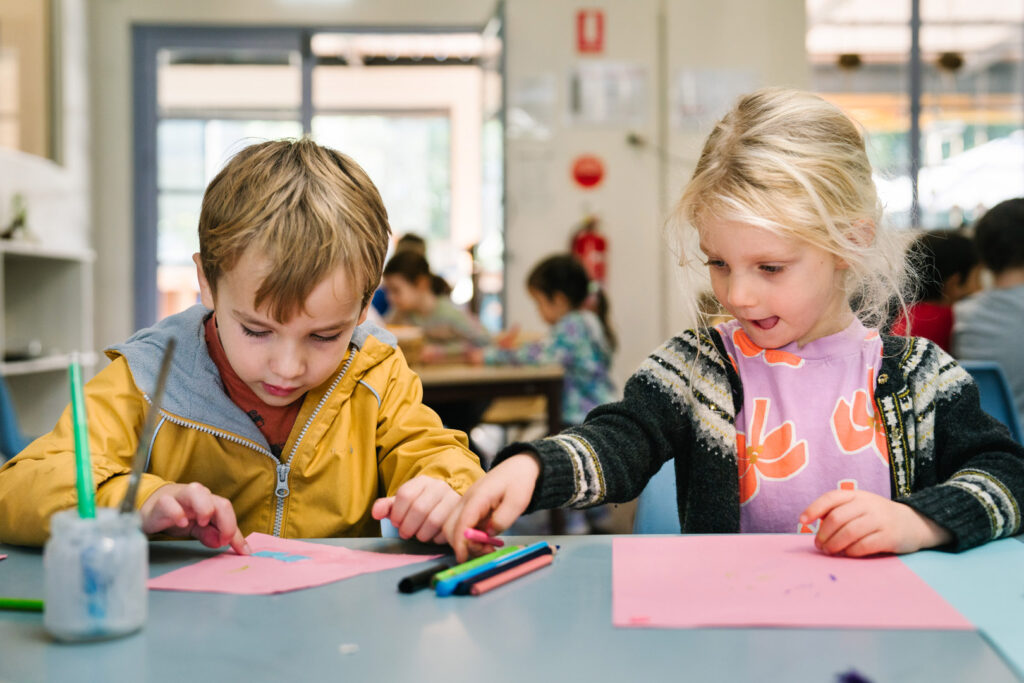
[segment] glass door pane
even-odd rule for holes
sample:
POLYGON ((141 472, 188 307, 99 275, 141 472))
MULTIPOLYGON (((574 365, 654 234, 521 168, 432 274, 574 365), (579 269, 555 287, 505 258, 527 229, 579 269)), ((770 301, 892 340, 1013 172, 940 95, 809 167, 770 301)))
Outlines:
POLYGON ((158 319, 180 311, 197 302, 198 292, 192 254, 198 251, 197 228, 203 189, 235 152, 257 141, 301 136, 301 66, 299 51, 264 51, 244 49, 165 49, 157 52, 157 259, 158 319))

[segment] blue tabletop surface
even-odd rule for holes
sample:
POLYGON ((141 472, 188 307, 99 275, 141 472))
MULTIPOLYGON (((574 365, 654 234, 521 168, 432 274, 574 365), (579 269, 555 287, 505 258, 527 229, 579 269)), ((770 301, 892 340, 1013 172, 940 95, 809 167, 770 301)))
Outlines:
MULTIPOLYGON (((978 631, 952 631, 765 629, 615 629, 611 623, 611 536, 547 537, 562 547, 553 565, 480 597, 439 598, 427 591, 406 595, 395 590, 399 579, 421 567, 417 565, 361 576, 315 588, 270 597, 151 591, 148 622, 141 632, 121 639, 87 644, 56 644, 45 634, 40 613, 0 612, 0 681, 275 681, 291 679, 353 681, 644 681, 648 680, 832 682, 851 670, 871 681, 1016 681, 1016 674, 978 631)), ((0 593, 7 596, 41 597, 43 582, 40 550, 0 546, 10 557, 0 563, 0 593)), ((151 575, 161 574, 214 553, 193 542, 155 542, 151 544, 151 575)), ((390 539, 348 539, 323 542, 382 552, 436 552, 436 548, 390 539)), ((519 544, 542 539, 520 538, 519 544)))

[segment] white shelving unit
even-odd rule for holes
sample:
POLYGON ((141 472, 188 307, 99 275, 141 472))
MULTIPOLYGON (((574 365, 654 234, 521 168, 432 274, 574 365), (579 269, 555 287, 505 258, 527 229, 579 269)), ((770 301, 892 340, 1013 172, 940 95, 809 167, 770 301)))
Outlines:
POLYGON ((29 437, 50 431, 70 398, 67 376, 67 367, 73 352, 78 352, 83 365, 88 368, 95 365, 97 357, 93 349, 93 282, 92 267, 96 257, 94 251, 14 241, 0 241, 0 308, 4 312, 0 328, 1 372, 12 395, 22 431, 29 437))

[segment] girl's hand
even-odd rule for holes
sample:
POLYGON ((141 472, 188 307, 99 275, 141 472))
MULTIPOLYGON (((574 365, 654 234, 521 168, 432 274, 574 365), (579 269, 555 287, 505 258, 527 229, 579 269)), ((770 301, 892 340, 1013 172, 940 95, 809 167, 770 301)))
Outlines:
POLYGON ((457 562, 464 562, 470 554, 477 555, 494 550, 490 545, 467 541, 463 532, 470 527, 481 529, 491 536, 495 536, 509 527, 528 508, 540 471, 540 462, 533 454, 525 452, 512 456, 498 465, 470 487, 458 503, 445 524, 445 533, 455 553, 457 562))
POLYGON ((162 533, 172 537, 195 538, 208 547, 218 548, 228 544, 238 554, 247 555, 251 552, 237 525, 236 517, 230 502, 225 498, 213 494, 208 488, 197 482, 187 484, 168 484, 159 488, 144 502, 139 511, 142 519, 142 531, 147 534, 162 533))
POLYGON ((800 516, 800 524, 812 524, 816 519, 821 521, 815 540, 816 547, 828 554, 855 557, 884 553, 902 554, 945 544, 953 539, 948 530, 906 505, 866 491, 835 490, 820 496, 800 516))
POLYGON ((466 362, 472 365, 479 366, 484 364, 484 350, 479 348, 471 348, 466 351, 465 356, 466 362))
POLYGON ((430 476, 420 475, 404 483, 396 492, 395 496, 377 499, 374 503, 371 512, 374 519, 380 520, 387 517, 397 530, 401 538, 406 539, 415 538, 421 542, 447 543, 443 527, 446 520, 461 499, 460 495, 445 482, 430 476))

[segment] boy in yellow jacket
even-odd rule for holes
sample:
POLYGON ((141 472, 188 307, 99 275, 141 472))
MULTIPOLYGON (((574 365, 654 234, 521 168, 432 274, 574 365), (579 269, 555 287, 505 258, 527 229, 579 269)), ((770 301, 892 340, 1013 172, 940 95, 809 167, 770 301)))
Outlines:
MULTIPOLYGON (((264 142, 244 149, 212 180, 204 196, 199 225, 200 253, 195 254, 202 304, 166 319, 106 352, 113 361, 85 386, 97 505, 115 506, 120 503, 163 351, 172 337, 177 343, 156 434, 147 448, 148 458, 138 497, 144 532, 197 538, 207 546, 247 551, 243 535, 255 531, 287 537, 378 536, 380 519, 388 517, 403 537, 445 543, 442 525, 464 490, 483 474, 462 433, 444 429, 435 413, 421 403, 422 388, 388 332, 365 322, 370 299, 379 283, 390 231, 380 195, 366 173, 348 157, 307 140, 264 142)), ((0 469, 0 541, 18 544, 43 544, 52 513, 75 505, 73 428, 67 408, 56 427, 0 469)))

